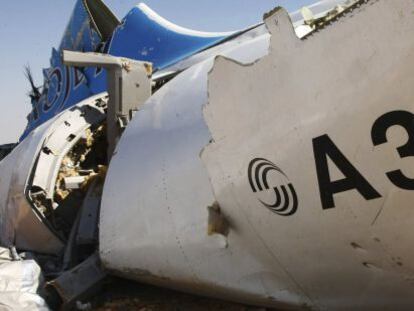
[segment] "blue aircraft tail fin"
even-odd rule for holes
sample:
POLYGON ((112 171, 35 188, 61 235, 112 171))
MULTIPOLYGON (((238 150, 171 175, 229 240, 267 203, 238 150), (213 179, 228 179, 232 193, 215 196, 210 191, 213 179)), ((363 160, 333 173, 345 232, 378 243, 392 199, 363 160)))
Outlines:
POLYGON ((162 69, 174 63, 194 54, 199 51, 216 44, 227 37, 234 34, 234 32, 218 33, 202 32, 192 30, 178 26, 168 21, 156 13, 143 3, 132 9, 122 22, 122 24, 116 29, 109 48, 109 53, 113 55, 127 57, 152 62, 155 69, 162 69))
POLYGON ((67 50, 87 52, 99 52, 153 63, 155 69, 163 69, 181 60, 219 43, 236 33, 212 33, 190 30, 176 25, 164 19, 142 3, 132 9, 120 23, 112 13, 101 0, 78 0, 76 4, 71 18, 58 49, 52 49, 51 65, 49 69, 44 70, 44 83, 40 98, 32 98, 33 111, 28 115, 28 124, 20 140, 24 139, 31 131, 62 111, 91 96, 106 90, 106 72, 98 68, 68 68, 62 64, 61 54, 62 50, 67 50))

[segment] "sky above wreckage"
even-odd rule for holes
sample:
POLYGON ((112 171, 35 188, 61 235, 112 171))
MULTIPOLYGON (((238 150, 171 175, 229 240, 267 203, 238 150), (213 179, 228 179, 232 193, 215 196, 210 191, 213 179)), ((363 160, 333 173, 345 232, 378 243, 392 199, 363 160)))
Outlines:
MULTIPOLYGON (((1 129, 0 134, 0 144, 16 142, 26 126, 26 117, 31 108, 28 96, 29 85, 24 75, 24 65, 30 65, 37 85, 43 84, 42 69, 49 67, 49 60, 51 53, 51 48, 58 46, 76 0, 21 0, 17 1, 0 1, 0 105, 1 109, 0 118, 1 129)), ((196 30, 211 31, 227 31, 241 29, 261 21, 263 14, 278 5, 285 7, 289 11, 294 11, 305 5, 316 2, 316 0, 196 0, 148 0, 143 2, 165 18, 178 25, 196 30)), ((107 4, 121 20, 133 6, 140 2, 135 0, 105 0, 107 4)))

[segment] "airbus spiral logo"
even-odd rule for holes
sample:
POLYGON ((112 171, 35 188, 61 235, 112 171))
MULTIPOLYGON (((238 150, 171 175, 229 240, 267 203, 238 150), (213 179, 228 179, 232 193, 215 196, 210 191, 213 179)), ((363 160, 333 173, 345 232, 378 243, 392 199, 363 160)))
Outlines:
POLYGON ((249 181, 252 191, 258 195, 258 200, 266 207, 273 212, 281 216, 291 216, 297 211, 298 205, 298 198, 294 187, 284 172, 272 162, 263 158, 255 158, 250 163, 248 169, 248 175, 249 181), (274 192, 275 197, 275 201, 268 203, 270 195, 270 192, 274 192), (269 184, 269 180, 271 180, 271 187, 269 184))

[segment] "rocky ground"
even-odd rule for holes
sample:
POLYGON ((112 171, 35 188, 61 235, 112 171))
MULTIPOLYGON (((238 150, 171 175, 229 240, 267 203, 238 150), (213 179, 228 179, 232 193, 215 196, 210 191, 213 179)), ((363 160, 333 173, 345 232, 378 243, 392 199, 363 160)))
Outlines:
POLYGON ((147 311, 232 311, 252 311, 271 310, 269 309, 257 308, 211 299, 194 296, 163 289, 119 279, 114 279, 104 285, 103 291, 90 304, 92 310, 99 311, 126 311, 130 310, 147 311))

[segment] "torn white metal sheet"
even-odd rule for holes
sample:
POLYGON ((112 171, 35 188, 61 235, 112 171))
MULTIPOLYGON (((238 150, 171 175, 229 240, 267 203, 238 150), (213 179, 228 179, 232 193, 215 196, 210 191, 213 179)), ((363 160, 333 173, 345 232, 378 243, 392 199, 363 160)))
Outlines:
MULTIPOLYGON (((284 270, 270 263, 275 260, 263 247, 258 237, 251 234, 251 229, 247 223, 240 227, 231 228, 228 237, 218 234, 208 235, 208 206, 212 206, 216 200, 206 171, 200 158, 200 152, 209 142, 211 137, 202 115, 202 106, 207 103, 207 75, 214 61, 214 55, 207 60, 187 70, 168 83, 152 96, 135 116, 123 134, 112 159, 105 183, 101 209, 100 230, 100 254, 105 267, 119 275, 141 281, 207 295, 256 304, 287 306, 304 304, 310 302, 303 295, 299 286, 293 282, 284 270)), ((220 52, 241 62, 253 62, 266 54, 268 50, 268 40, 254 39, 220 52)))
POLYGON ((202 154, 221 210, 241 232, 247 222, 252 229, 250 234, 259 238, 263 246, 276 260, 265 270, 272 271, 274 265, 282 268, 310 299, 315 308, 325 310, 413 310, 414 252, 412 240, 414 173, 412 162, 414 130, 414 37, 413 0, 392 1, 361 1, 330 24, 303 40, 297 39, 286 11, 279 10, 267 16, 266 23, 272 35, 269 55, 248 66, 222 57, 218 57, 209 78, 209 103, 205 108, 204 115, 212 135, 212 142, 202 154))
POLYGON ((9 249, 0 248, 0 310, 5 311, 48 311, 49 309, 46 303, 37 293, 43 281, 40 267, 37 264, 34 260, 25 260, 18 258, 14 258, 9 249))

